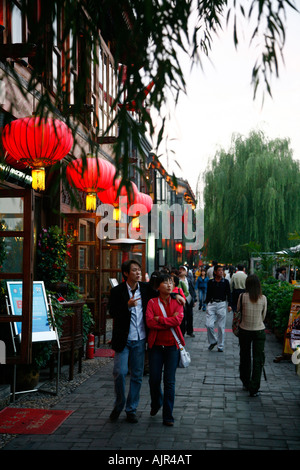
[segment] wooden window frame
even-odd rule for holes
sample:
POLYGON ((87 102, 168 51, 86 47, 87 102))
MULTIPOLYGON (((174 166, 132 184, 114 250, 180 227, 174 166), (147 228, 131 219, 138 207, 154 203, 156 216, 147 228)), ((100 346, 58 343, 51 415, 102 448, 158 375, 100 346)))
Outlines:
POLYGON ((0 190, 0 197, 7 198, 24 198, 24 223, 22 231, 0 231, 0 237, 8 238, 17 236, 22 237, 24 241, 23 246, 23 260, 22 273, 7 273, 1 272, 0 279, 7 280, 15 279, 23 281, 22 300, 22 315, 0 315, 0 323, 12 323, 17 321, 22 323, 22 332, 20 348, 20 355, 13 357, 6 357, 6 364, 31 363, 32 357, 32 304, 33 282, 33 249, 34 201, 33 190, 31 189, 8 189, 0 190))
MULTIPOLYGON (((101 42, 99 53, 99 72, 98 76, 99 86, 98 96, 99 122, 99 127, 100 135, 102 135, 115 117, 116 112, 111 108, 116 98, 117 86, 117 78, 115 75, 114 61, 109 49, 103 41, 101 42)), ((116 137, 117 135, 117 124, 110 130, 109 135, 116 137)))
POLYGON ((62 73, 62 66, 63 52, 61 34, 62 36, 62 12, 57 10, 55 20, 57 29, 58 30, 54 31, 54 26, 52 22, 51 27, 51 70, 49 70, 50 76, 49 78, 50 88, 55 95, 57 91, 57 84, 58 86, 62 85, 63 76, 62 73), (56 71, 56 81, 54 78, 53 60, 54 54, 57 60, 56 71))
POLYGON ((27 27, 27 20, 25 16, 22 12, 22 6, 20 1, 16 0, 12 0, 11 5, 9 5, 7 1, 5 6, 10 7, 7 9, 7 13, 10 12, 10 29, 10 43, 13 43, 12 38, 13 40, 13 22, 12 24, 13 16, 13 6, 19 8, 21 16, 22 26, 21 43, 25 43, 27 40, 27 32, 28 34, 27 27))

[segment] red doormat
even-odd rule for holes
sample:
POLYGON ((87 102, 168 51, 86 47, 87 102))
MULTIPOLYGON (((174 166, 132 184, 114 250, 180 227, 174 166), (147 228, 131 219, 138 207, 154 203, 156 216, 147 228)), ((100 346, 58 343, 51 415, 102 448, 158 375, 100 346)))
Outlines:
POLYGON ((68 417, 74 411, 39 409, 19 408, 5 407, 0 413, 0 433, 11 434, 52 434, 68 417))
POLYGON ((115 351, 111 349, 104 349, 100 348, 98 349, 97 349, 94 355, 96 357, 114 357, 115 355, 115 351))

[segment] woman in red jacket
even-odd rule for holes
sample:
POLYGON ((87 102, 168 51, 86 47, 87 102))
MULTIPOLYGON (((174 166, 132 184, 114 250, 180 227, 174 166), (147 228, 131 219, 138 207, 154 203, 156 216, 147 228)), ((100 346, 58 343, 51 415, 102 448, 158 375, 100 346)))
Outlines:
POLYGON ((173 414, 173 410, 175 395, 175 376, 180 356, 179 348, 171 329, 174 329, 182 345, 185 345, 184 339, 181 332, 180 325, 183 319, 183 306, 170 296, 174 287, 173 281, 171 276, 167 274, 162 274, 158 280, 157 287, 160 297, 152 299, 148 302, 146 313, 146 322, 149 329, 148 337, 149 357, 149 380, 151 399, 151 416, 155 415, 163 405, 163 425, 172 426, 174 422, 173 414), (164 368, 164 393, 162 393, 161 383, 162 373, 164 368))

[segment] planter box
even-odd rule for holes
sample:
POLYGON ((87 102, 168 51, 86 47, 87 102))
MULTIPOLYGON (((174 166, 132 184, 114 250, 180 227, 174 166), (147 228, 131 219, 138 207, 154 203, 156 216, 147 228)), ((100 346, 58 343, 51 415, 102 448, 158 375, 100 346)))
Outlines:
POLYGON ((35 389, 39 382, 39 371, 34 367, 30 364, 22 364, 17 366, 16 371, 16 392, 25 391, 27 391, 35 389))

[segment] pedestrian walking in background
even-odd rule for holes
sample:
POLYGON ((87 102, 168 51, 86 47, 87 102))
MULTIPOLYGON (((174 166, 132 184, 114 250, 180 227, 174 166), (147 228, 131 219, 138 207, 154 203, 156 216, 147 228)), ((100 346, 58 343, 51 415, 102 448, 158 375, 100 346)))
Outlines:
POLYGON ((199 277, 198 275, 195 285, 195 287, 196 293, 198 289, 199 306, 199 310, 203 309, 203 311, 206 311, 206 302, 207 286, 209 279, 204 268, 201 271, 201 273, 199 277))
POLYGON ((279 281, 286 281, 286 268, 284 267, 282 268, 281 268, 278 278, 279 281))
POLYGON ((186 300, 186 297, 182 288, 181 286, 180 288, 180 281, 178 276, 176 276, 172 271, 171 276, 173 280, 173 293, 176 293, 180 295, 186 300))
POLYGON ((244 268, 242 265, 238 265, 238 269, 236 273, 233 274, 230 280, 230 286, 232 294, 232 303, 233 311, 236 312, 237 310, 237 303, 239 296, 242 292, 245 292, 245 283, 247 278, 247 274, 244 272, 244 268))
POLYGON ((180 325, 183 319, 183 307, 175 300, 170 297, 174 286, 172 277, 168 274, 164 274, 159 278, 157 288, 159 292, 159 297, 149 301, 146 312, 146 322, 149 329, 148 341, 149 351, 149 380, 151 399, 151 416, 156 415, 160 408, 163 407, 163 424, 167 426, 172 426, 174 422, 173 411, 175 396, 175 376, 180 356, 179 346, 171 330, 173 327, 183 347, 185 344, 183 336, 181 332, 180 325), (161 383, 163 370, 163 376, 164 390, 162 393, 161 383))
POLYGON ((218 344, 218 351, 222 353, 224 348, 225 330, 226 318, 227 310, 231 312, 231 294, 229 282, 223 276, 223 267, 216 265, 214 269, 214 279, 210 279, 208 283, 206 300, 207 304, 206 317, 206 323, 209 346, 208 349, 211 350, 218 344), (217 337, 214 331, 215 323, 217 324, 217 337))
POLYGON ((208 275, 209 279, 213 279, 214 277, 214 269, 216 265, 217 267, 218 263, 215 259, 212 263, 212 266, 207 269, 207 277, 208 275))
POLYGON ((186 270, 187 274, 187 278, 189 282, 190 280, 193 284, 194 282, 194 276, 193 272, 186 263, 184 266, 186 270))
POLYGON ((229 266, 228 270, 226 274, 225 278, 230 282, 231 279, 236 270, 234 266, 229 266))
POLYGON ((186 334, 194 338, 193 327, 193 308, 196 301, 196 294, 193 282, 188 278, 188 268, 183 265, 179 267, 179 279, 186 284, 189 293, 186 299, 186 303, 184 311, 184 319, 181 326, 182 335, 186 334))
POLYGON ((175 286, 182 290, 184 295, 185 300, 188 297, 189 293, 188 286, 188 282, 185 281, 185 276, 183 281, 183 279, 180 279, 179 272, 177 269, 173 268, 171 271, 171 276, 172 276, 174 280, 176 276, 177 277, 179 282, 177 286, 175 282, 175 286))
POLYGON ((264 351, 265 341, 265 328, 264 321, 267 311, 267 298, 262 294, 260 281, 257 275, 253 274, 247 277, 246 284, 246 292, 239 296, 237 308, 239 312, 242 305, 242 319, 239 330, 240 360, 240 378, 243 384, 244 389, 249 390, 251 397, 258 396, 265 357, 264 351))
POLYGON ((200 276, 202 268, 198 267, 195 271, 194 276, 195 277, 195 281, 197 281, 197 278, 200 276))

